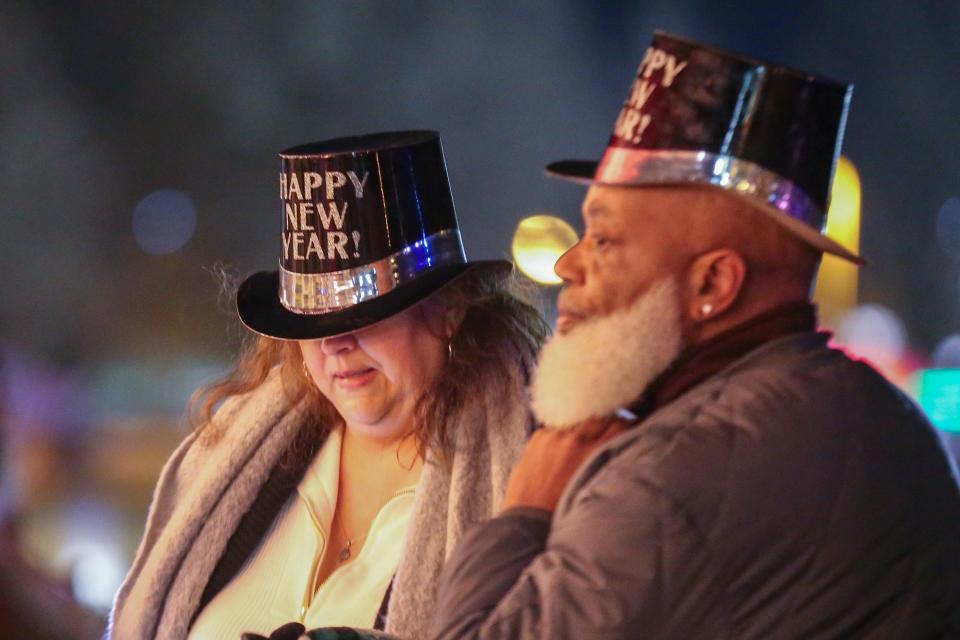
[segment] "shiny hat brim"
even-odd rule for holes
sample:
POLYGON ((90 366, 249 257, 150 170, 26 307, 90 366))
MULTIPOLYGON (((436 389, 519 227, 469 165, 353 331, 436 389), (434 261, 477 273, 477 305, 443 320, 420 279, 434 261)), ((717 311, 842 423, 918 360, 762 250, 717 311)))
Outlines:
POLYGON ((279 340, 308 340, 330 337, 359 330, 373 325, 415 305, 462 275, 481 269, 491 270, 494 275, 505 274, 513 269, 513 264, 505 260, 488 260, 435 267, 408 283, 381 295, 340 310, 322 314, 298 314, 289 310, 281 304, 279 296, 279 271, 263 271, 252 274, 239 287, 236 298, 236 308, 241 321, 247 328, 258 334, 279 340))
POLYGON ((729 193, 747 202, 808 244, 819 250, 842 258, 860 266, 866 265, 866 261, 834 240, 801 221, 791 217, 782 211, 755 198, 751 198, 707 181, 678 180, 674 182, 661 180, 644 180, 642 176, 627 182, 606 182, 594 179, 599 162, 586 160, 564 160, 551 163, 545 169, 547 176, 586 185, 616 186, 623 187, 669 186, 695 185, 709 187, 729 193))

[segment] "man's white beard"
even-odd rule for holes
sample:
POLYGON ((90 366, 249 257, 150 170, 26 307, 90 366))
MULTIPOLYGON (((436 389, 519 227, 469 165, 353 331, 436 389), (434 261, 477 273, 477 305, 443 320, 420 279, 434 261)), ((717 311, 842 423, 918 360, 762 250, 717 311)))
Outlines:
POLYGON ((657 281, 629 307, 600 318, 585 320, 566 334, 553 336, 541 350, 532 385, 532 408, 537 419, 547 427, 558 429, 569 428, 590 418, 609 415, 637 400, 651 382, 675 360, 683 346, 677 279, 671 276, 657 281))

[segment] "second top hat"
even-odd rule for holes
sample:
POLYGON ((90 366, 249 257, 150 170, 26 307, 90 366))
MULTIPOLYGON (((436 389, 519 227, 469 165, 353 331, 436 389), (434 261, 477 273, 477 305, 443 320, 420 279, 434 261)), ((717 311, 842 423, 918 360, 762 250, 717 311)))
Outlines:
POLYGON ((658 31, 643 58, 604 155, 600 162, 571 160, 552 163, 546 170, 554 176, 593 184, 627 186, 701 184, 714 186, 742 196, 785 228, 815 248, 861 264, 863 260, 823 233, 833 173, 839 155, 852 86, 680 38, 658 31))

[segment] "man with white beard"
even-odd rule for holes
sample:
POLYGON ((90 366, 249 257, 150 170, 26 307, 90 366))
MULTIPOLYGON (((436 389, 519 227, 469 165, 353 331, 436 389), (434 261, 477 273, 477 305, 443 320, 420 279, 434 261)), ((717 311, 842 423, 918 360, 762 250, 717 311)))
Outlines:
POLYGON ((532 385, 533 409, 541 424, 511 476, 501 515, 465 534, 447 562, 432 637, 445 639, 570 638, 960 638, 960 491, 955 470, 923 413, 871 367, 827 346, 829 334, 818 332, 809 293, 823 251, 862 264, 860 258, 820 233, 850 93, 848 86, 659 33, 645 56, 601 163, 557 162, 547 171, 591 185, 583 202, 584 235, 554 268, 566 285, 559 298, 558 334, 544 347, 532 385))

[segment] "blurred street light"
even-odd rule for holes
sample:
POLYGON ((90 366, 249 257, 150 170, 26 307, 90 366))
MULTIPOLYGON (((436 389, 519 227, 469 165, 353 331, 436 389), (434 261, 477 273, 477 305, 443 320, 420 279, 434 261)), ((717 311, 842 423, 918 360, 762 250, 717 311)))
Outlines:
POLYGON ((565 221, 555 216, 542 214, 528 217, 520 222, 513 236, 512 251, 515 262, 522 273, 536 282, 545 285, 559 285, 563 281, 554 273, 554 265, 561 255, 576 243, 578 239, 576 231, 565 221))
MULTIPOLYGON (((826 234, 854 253, 859 253, 859 246, 861 207, 861 183, 857 169, 849 159, 842 156, 838 164, 832 188, 830 204, 827 217, 826 234)), ((841 318, 857 304, 858 281, 858 266, 836 256, 825 254, 822 260, 816 284, 814 299, 818 306, 821 324, 830 327, 835 327, 841 318)))

